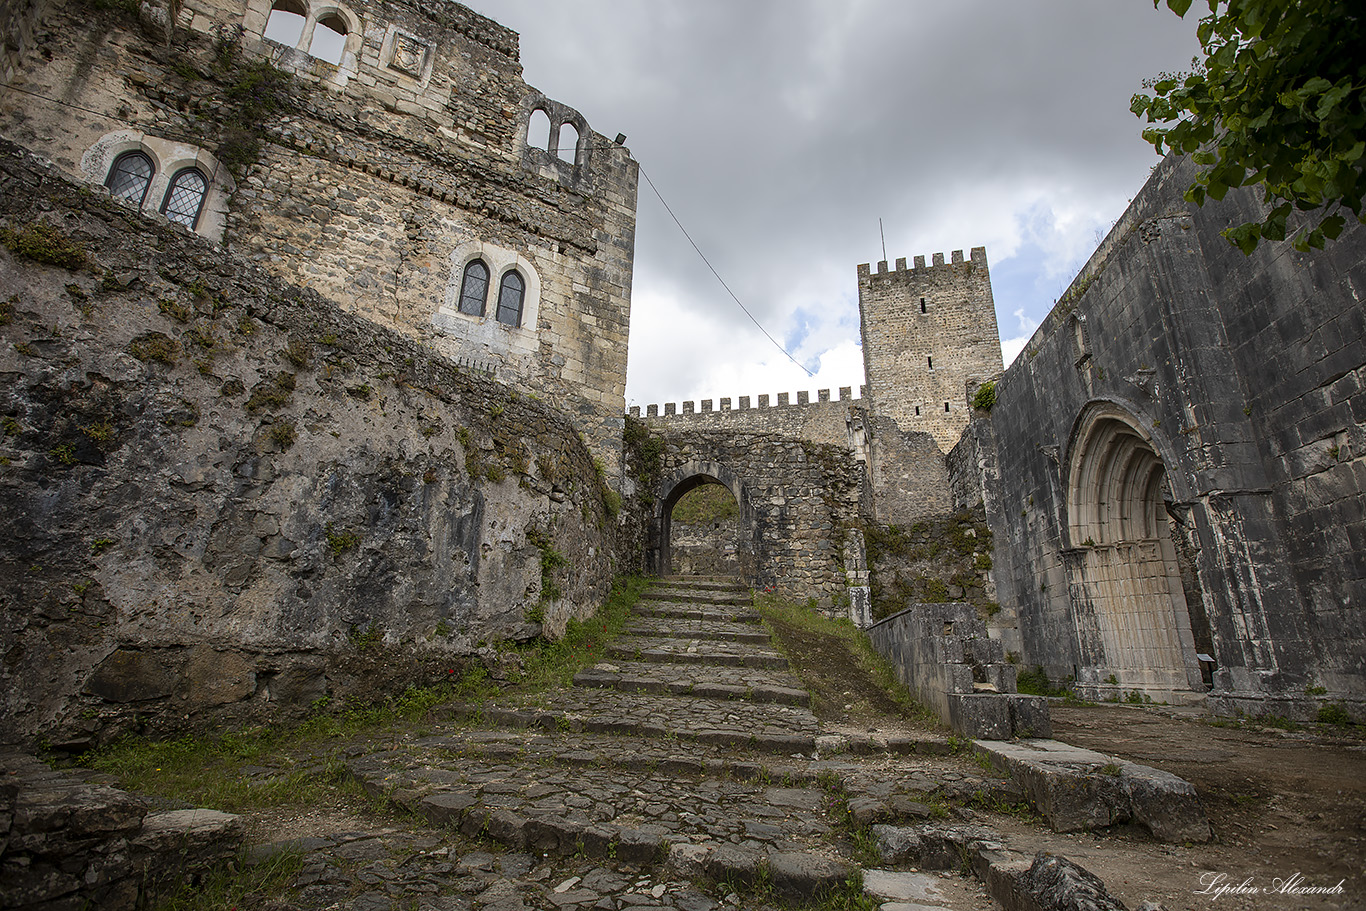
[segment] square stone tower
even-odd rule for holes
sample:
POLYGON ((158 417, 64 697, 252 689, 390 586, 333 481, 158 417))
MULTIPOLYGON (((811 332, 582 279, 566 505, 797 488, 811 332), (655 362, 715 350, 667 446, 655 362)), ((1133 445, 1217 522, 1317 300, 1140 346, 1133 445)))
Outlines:
POLYGON ((924 256, 917 256, 908 270, 905 258, 897 259, 895 269, 890 272, 884 260, 873 273, 867 263, 858 266, 859 305, 868 396, 874 414, 892 417, 903 430, 929 432, 945 453, 956 443, 970 416, 970 397, 978 385, 1001 374, 1003 363, 985 248, 975 246, 966 262, 961 251, 954 251, 948 264, 939 252, 926 267, 924 256))

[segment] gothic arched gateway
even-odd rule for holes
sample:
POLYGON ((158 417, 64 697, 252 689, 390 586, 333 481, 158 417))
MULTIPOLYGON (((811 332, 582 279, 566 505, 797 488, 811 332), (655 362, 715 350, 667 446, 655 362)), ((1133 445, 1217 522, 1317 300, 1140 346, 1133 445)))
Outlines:
POLYGON ((1067 563, 1081 664, 1098 683, 1119 687, 1119 691, 1151 693, 1157 699, 1174 692, 1204 689, 1181 575, 1168 518, 1167 504, 1172 500, 1164 462, 1138 421, 1120 407, 1104 403, 1092 406, 1079 420, 1069 461, 1067 485, 1067 531, 1071 547, 1067 563))

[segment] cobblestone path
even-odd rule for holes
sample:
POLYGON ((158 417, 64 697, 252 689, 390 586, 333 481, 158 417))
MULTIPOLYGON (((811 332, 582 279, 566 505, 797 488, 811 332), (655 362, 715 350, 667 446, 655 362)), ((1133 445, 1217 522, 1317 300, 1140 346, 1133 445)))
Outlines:
POLYGON ((947 801, 1018 799, 1011 785, 953 756, 940 735, 824 731, 809 707, 809 697, 753 611, 749 592, 726 580, 663 580, 636 607, 636 617, 603 661, 578 673, 572 688, 524 701, 502 700, 463 709, 446 729, 379 748, 354 745, 344 767, 371 796, 410 816, 413 825, 298 839, 284 838, 260 851, 292 843, 308 852, 294 907, 357 910, 475 911, 676 909, 694 911, 793 906, 846 886, 857 869, 882 866, 898 872, 866 874, 868 884, 902 909, 963 911, 994 906, 975 879, 951 873, 928 875, 921 869, 960 869, 964 839, 991 834, 951 816, 947 801), (917 841, 873 847, 853 837, 873 823, 894 824, 917 841))

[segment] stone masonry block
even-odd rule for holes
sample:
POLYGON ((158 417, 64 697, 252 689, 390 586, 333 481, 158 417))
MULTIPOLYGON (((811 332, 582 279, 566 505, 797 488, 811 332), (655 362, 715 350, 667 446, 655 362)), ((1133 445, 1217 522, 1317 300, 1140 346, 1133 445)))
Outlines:
POLYGON ((1011 735, 1011 725, 1008 701, 995 694, 974 694, 950 693, 947 698, 949 714, 948 723, 957 732, 974 739, 997 740, 1008 740, 1011 735))

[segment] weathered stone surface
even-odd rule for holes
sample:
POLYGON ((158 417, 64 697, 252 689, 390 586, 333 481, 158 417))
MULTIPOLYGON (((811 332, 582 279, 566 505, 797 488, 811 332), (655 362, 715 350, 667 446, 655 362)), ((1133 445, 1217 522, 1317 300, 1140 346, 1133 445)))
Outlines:
POLYGON ((1093 874, 1062 856, 1040 853, 1029 869, 1020 879, 1020 888, 1034 900, 1039 908, 1061 911, 1125 911, 1125 906, 1109 894, 1101 880, 1093 874))
POLYGON ((847 863, 825 856, 808 852, 775 852, 768 855, 768 871, 775 890, 782 895, 799 899, 811 898, 842 883, 850 875, 851 867, 847 863))
POLYGON ((870 869, 863 872, 863 884, 865 893, 875 897, 899 903, 930 903, 943 897, 936 877, 920 873, 870 869))
POLYGON ((240 818, 208 809, 174 810, 148 815, 144 803, 112 787, 84 782, 68 774, 55 772, 34 758, 20 754, 2 754, 0 764, 5 800, 0 848, 0 907, 54 909, 94 907, 131 911, 141 901, 151 900, 162 890, 217 865, 238 851, 245 834, 240 818))
POLYGON ((919 857, 923 849, 917 828, 879 824, 871 827, 880 859, 883 863, 892 864, 907 863, 919 857))
POLYGON ((0 631, 0 647, 14 658, 0 670, 4 701, 0 740, 50 733, 55 741, 87 739, 132 722, 161 726, 254 721, 278 712, 302 712, 317 698, 440 684, 472 658, 476 642, 497 635, 516 635, 536 608, 551 635, 605 596, 613 559, 607 509, 591 454, 566 416, 516 391, 442 361, 421 345, 269 276, 243 257, 217 251, 177 230, 136 219, 112 202, 95 202, 7 144, 0 156, 0 224, 21 226, 43 218, 80 243, 97 268, 129 275, 118 287, 87 272, 37 264, 0 249, 0 300, 17 294, 27 303, 4 326, 5 411, 22 431, 4 434, 6 510, 0 517, 0 537, 19 544, 0 553, 0 595, 8 605, 42 601, 0 631), (65 347, 61 357, 21 356, 13 345, 51 336, 55 327, 65 347), (565 566, 542 578, 542 547, 565 556, 565 566), (556 503, 548 495, 557 484, 576 491, 556 503), (542 598, 544 583, 553 583, 560 597, 542 598), (93 307, 72 308, 73 292, 93 307))
POLYGON ((1136 697, 1308 719, 1327 701, 1357 715, 1366 710, 1366 620, 1359 609, 1366 582, 1357 554, 1366 540, 1366 498, 1363 494, 1366 334, 1359 277, 1366 260, 1366 226, 1354 223, 1325 250, 1298 253, 1288 241, 1264 243, 1247 256, 1219 236, 1227 227, 1262 217, 1261 195, 1247 187, 1195 208, 1180 198, 1201 166, 1181 157, 1163 161, 996 386, 996 406, 966 433, 951 460, 958 506, 984 501, 997 545, 995 568, 1005 646, 1058 682, 1073 675, 1079 695, 1098 700, 1136 697), (1124 446, 1129 482, 1097 468, 1118 451, 1124 446))
POLYGON ((1029 800, 1059 833, 1101 827, 1133 820, 1141 824, 1160 840, 1179 843, 1208 841, 1213 833, 1193 785, 1172 774, 1052 740, 1034 740, 1011 743, 979 741, 978 746, 998 768, 1009 773, 1024 789, 1029 800))

